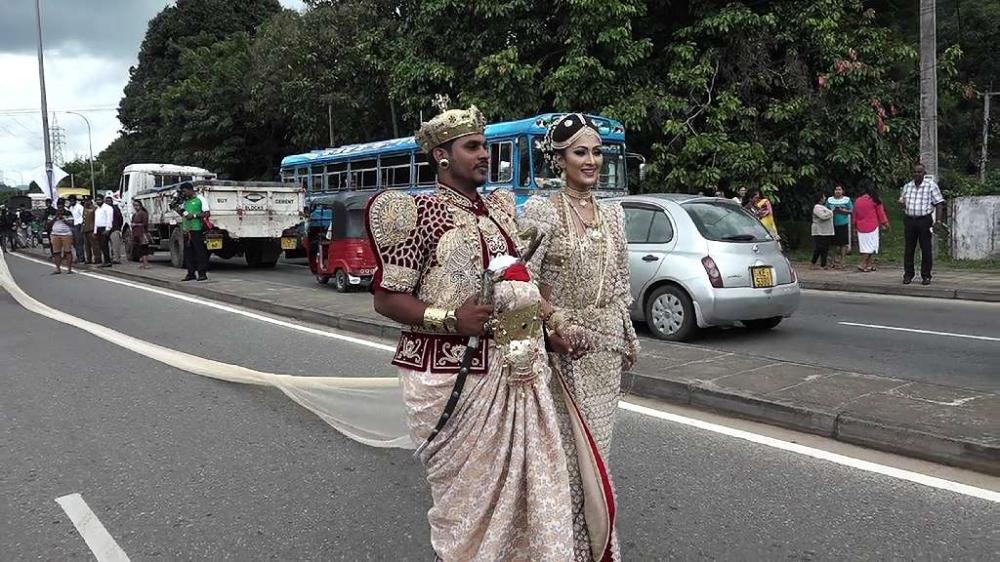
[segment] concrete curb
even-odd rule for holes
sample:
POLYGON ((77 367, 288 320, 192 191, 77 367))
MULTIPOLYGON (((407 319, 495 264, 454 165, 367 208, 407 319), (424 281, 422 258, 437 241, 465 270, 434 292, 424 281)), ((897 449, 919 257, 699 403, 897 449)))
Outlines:
POLYGON ((799 279, 800 288, 812 290, 889 295, 913 297, 992 302, 1000 302, 1000 292, 969 289, 957 289, 942 287, 913 285, 907 286, 900 285, 896 286, 869 284, 869 285, 828 281, 807 281, 799 279))
MULTIPOLYGON (((715 387, 709 383, 697 383, 629 372, 622 379, 623 394, 682 404, 793 429, 875 449, 996 475, 1000 475, 1000 442, 986 443, 957 439, 912 428, 889 426, 879 421, 857 417, 845 411, 838 411, 770 399, 715 387)), ((341 317, 279 304, 261 299, 242 297, 191 282, 169 281, 152 278, 111 268, 95 270, 107 275, 273 314, 370 336, 396 338, 400 332, 400 326, 365 318, 341 317)), ((941 297, 947 290, 930 288, 920 296, 934 296, 938 298, 956 298, 954 290, 951 297, 941 297)), ((887 293, 880 287, 872 287, 872 292, 887 293)))
POLYGON ((982 443, 969 440, 961 440, 911 428, 891 426, 878 421, 858 417, 845 412, 773 400, 705 385, 638 374, 628 373, 623 381, 623 390, 625 394, 686 405, 813 434, 869 448, 1000 476, 1000 443, 982 443))

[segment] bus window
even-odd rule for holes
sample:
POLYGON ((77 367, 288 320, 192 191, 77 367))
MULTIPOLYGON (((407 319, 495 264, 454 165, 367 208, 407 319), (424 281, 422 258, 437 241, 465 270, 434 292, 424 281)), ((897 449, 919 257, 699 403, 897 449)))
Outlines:
POLYGON ((512 181, 513 177, 513 143, 509 141, 503 141, 490 145, 490 183, 508 183, 512 181))
POLYGON ((436 182, 436 173, 427 160, 426 154, 421 151, 415 154, 415 159, 417 171, 417 184, 421 186, 434 185, 436 182))
POLYGON ((531 173, 529 147, 527 136, 520 136, 518 140, 519 166, 519 186, 526 187, 530 184, 530 171, 531 173))
POLYGON ((359 190, 376 189, 378 186, 378 165, 377 160, 373 159, 365 160, 352 162, 350 166, 351 174, 353 180, 355 184, 354 188, 359 190))
POLYGON ((326 186, 323 182, 323 166, 316 166, 308 168, 312 176, 312 191, 326 191, 326 186))
POLYGON ((326 173, 327 191, 340 191, 345 189, 347 185, 347 180, 348 166, 346 162, 326 166, 326 173))
POLYGON ((382 175, 382 188, 403 188, 411 186, 411 154, 387 156, 380 158, 380 167, 382 175))

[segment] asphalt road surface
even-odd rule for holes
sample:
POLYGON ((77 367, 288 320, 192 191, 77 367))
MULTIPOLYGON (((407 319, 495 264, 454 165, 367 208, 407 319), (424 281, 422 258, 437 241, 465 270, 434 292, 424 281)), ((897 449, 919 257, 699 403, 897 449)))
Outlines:
MULTIPOLYGON (((815 291, 804 291, 800 310, 770 333, 756 333, 740 328, 706 330, 693 344, 734 352, 745 353, 845 370, 996 392, 1000 392, 1000 309, 1000 303, 990 303, 815 291), (905 330, 933 331, 942 334, 928 334, 905 330)), ((248 269, 240 260, 216 260, 212 262, 213 274, 254 278, 297 286, 317 286, 302 260, 283 261, 273 270, 248 269)), ((648 337, 649 331, 640 325, 639 333, 648 337)))
MULTIPOLYGON (((121 549, 133 559, 336 560, 432 560, 425 515, 430 499, 420 468, 407 451, 371 449, 348 440, 275 390, 216 381, 177 371, 76 329, 26 311, 0 291, 0 452, 0 552, 5 560, 90 559, 90 549, 54 499, 78 492, 121 549)), ((628 560, 844 560, 932 559, 985 560, 1000 558, 1000 504, 981 495, 929 486, 866 469, 827 461, 643 414, 620 410, 611 465, 617 484, 623 554, 628 560)), ((386 352, 283 327, 83 275, 48 276, 49 268, 11 257, 8 261, 18 282, 33 296, 60 310, 172 348, 265 371, 350 376, 392 375, 386 352)), ((985 479, 991 489, 998 489, 997 479, 985 479)))

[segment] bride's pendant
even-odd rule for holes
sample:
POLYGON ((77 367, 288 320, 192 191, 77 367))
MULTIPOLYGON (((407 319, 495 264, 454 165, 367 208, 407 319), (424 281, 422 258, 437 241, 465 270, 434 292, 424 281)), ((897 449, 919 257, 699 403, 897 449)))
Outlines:
POLYGON ((594 241, 598 241, 603 240, 604 236, 603 229, 598 227, 589 229, 588 234, 589 238, 594 241))

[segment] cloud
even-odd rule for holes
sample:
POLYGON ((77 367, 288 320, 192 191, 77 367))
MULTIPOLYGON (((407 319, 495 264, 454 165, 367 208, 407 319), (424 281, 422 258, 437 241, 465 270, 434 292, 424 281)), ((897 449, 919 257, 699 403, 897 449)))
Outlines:
MULTIPOLYGON (((120 127, 116 110, 129 76, 129 67, 136 64, 137 54, 150 19, 174 1, 168 0, 41 0, 44 43, 47 99, 50 111, 85 108, 109 108, 104 110, 84 112, 92 127, 93 149, 95 156, 116 138, 120 127)), ((38 79, 35 12, 33 0, 0 0, 0 66, 3 70, 4 87, 0 89, 0 172, 7 183, 18 183, 20 175, 44 163, 38 79), (36 111, 10 113, 11 109, 32 109, 36 111)), ((63 155, 66 160, 88 155, 87 126, 77 115, 56 112, 56 120, 66 133, 63 155)), ((304 8, 302 0, 280 0, 284 7, 300 10, 304 8)))

